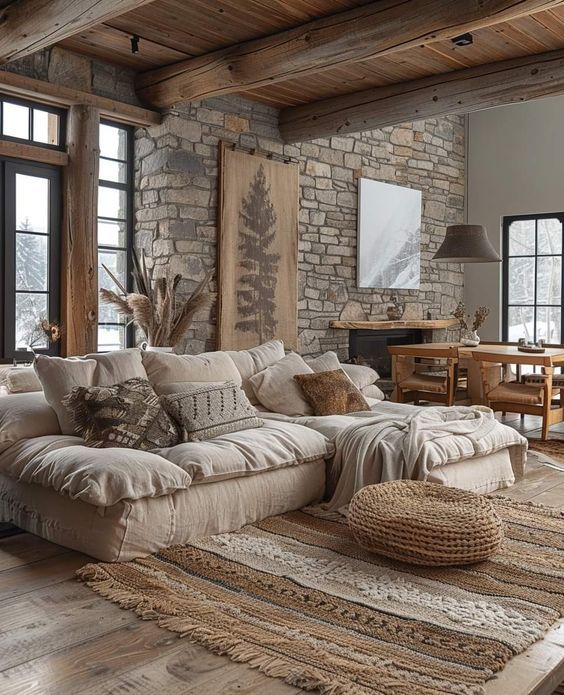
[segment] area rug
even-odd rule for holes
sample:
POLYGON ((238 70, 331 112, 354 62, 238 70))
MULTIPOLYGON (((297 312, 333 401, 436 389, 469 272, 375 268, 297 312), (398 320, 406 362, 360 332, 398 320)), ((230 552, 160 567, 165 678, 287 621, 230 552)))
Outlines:
POLYGON ((212 650, 304 689, 315 689, 331 695, 407 695, 448 693, 474 695, 482 692, 484 683, 516 655, 541 638, 564 614, 564 515, 555 510, 495 497, 495 508, 505 522, 506 538, 503 548, 492 560, 464 568, 418 568, 390 561, 361 550, 352 540, 344 518, 313 508, 274 517, 236 532, 209 537, 184 546, 175 546, 150 557, 125 563, 88 565, 78 571, 79 578, 104 597, 212 650))

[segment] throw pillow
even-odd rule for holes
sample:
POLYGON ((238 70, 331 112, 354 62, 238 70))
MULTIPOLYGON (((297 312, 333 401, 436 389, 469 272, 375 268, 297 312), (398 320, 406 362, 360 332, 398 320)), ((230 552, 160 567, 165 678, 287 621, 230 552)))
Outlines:
POLYGON ((261 427, 264 422, 257 417, 256 409, 251 405, 243 391, 233 381, 222 384, 210 385, 193 385, 185 391, 168 395, 162 397, 162 402, 165 408, 178 424, 182 433, 182 439, 189 442, 203 441, 222 435, 247 429, 261 427))
POLYGON ((162 406, 157 395, 147 380, 137 377, 112 386, 75 387, 63 400, 75 425, 75 432, 82 436, 88 446, 105 448, 116 447, 148 450, 173 446, 180 441, 176 426, 162 406))
POLYGON ((229 380, 240 386, 241 377, 231 357, 224 352, 216 352, 202 353, 198 355, 178 355, 171 353, 165 353, 145 351, 142 355, 143 364, 146 370, 148 379, 158 393, 161 393, 162 385, 181 382, 197 382, 202 383, 224 381, 229 380))
POLYGON ((299 385, 305 397, 312 407, 316 416, 335 415, 341 415, 353 412, 369 411, 370 407, 361 393, 341 369, 331 371, 297 375, 293 378, 299 385))
POLYGON ((283 340, 275 339, 246 350, 232 351, 225 351, 233 360, 242 378, 242 387, 246 394, 252 404, 257 404, 258 402, 249 379, 254 375, 281 360, 285 355, 283 340))
POLYGON ((97 364, 94 359, 63 358, 38 355, 35 360, 34 365, 37 375, 42 384, 45 398, 56 413, 62 434, 74 435, 75 431, 73 421, 70 413, 61 401, 76 387, 82 386, 87 387, 92 385, 97 364))
POLYGON ((379 379, 378 373, 371 368, 363 365, 340 363, 337 354, 331 351, 328 351, 320 356, 312 359, 307 360, 308 365, 316 372, 333 371, 338 369, 342 369, 356 387, 366 396, 380 400, 384 400, 385 396, 381 390, 373 384, 379 379), (364 391, 368 389, 371 391, 364 391))
POLYGON ((146 380, 147 376, 141 360, 141 350, 133 349, 91 354, 83 358, 75 357, 67 358, 53 357, 42 355, 37 356, 34 363, 35 370, 43 388, 46 400, 56 412, 62 433, 71 435, 75 434, 73 423, 69 412, 62 404, 62 399, 69 394, 74 387, 81 386, 85 387, 94 386, 110 386, 137 377, 146 380))
POLYGON ((364 365, 343 363, 341 367, 359 390, 363 389, 379 380, 380 376, 375 370, 370 367, 364 365))
POLYGON ((268 410, 290 416, 312 415, 312 410, 298 385, 293 378, 296 374, 310 374, 314 372, 301 357, 295 353, 290 353, 274 364, 250 378, 250 382, 260 403, 268 410))

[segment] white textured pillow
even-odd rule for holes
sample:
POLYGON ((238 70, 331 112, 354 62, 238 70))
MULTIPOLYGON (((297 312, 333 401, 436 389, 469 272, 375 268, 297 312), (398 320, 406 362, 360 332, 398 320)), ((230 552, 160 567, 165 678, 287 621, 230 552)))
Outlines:
MULTIPOLYGON (((201 387, 203 382, 174 382, 167 384, 161 384, 159 390, 159 395, 168 395, 180 393, 190 392, 196 387, 201 387)), ((219 381, 217 382, 205 382, 205 385, 209 387, 224 385, 229 382, 223 381, 219 381)))
POLYGON ((290 353, 281 360, 250 378, 250 382, 260 403, 271 411, 291 416, 312 415, 312 408, 304 397, 299 386, 292 377, 298 374, 314 373, 302 357, 295 353, 290 353))
POLYGON ((140 350, 135 348, 126 350, 90 354, 83 358, 77 357, 63 358, 38 355, 34 364, 35 370, 43 388, 46 400, 55 411, 63 434, 75 434, 71 415, 62 403, 63 398, 71 392, 77 386, 87 387, 92 386, 111 386, 133 378, 147 379, 147 375, 143 367, 140 350))
POLYGON ((176 422, 181 430, 183 442, 205 441, 223 435, 248 429, 262 427, 264 422, 257 417, 257 412, 247 398, 242 389, 231 382, 213 385, 208 384, 192 385, 191 389, 163 396, 161 402, 166 411, 176 422))
POLYGON ((178 355, 170 353, 163 353, 147 351, 142 354, 143 363, 149 381, 158 393, 162 393, 161 388, 165 385, 181 382, 192 382, 203 383, 226 381, 233 381, 236 385, 241 386, 241 376, 230 356, 226 353, 220 351, 216 352, 202 353, 198 355, 178 355))
POLYGON ((241 386, 252 404, 257 404, 258 402, 251 384, 249 380, 254 375, 279 361, 285 356, 284 345, 283 341, 279 339, 274 339, 253 348, 247 350, 233 351, 225 351, 233 360, 241 376, 242 380, 241 386))

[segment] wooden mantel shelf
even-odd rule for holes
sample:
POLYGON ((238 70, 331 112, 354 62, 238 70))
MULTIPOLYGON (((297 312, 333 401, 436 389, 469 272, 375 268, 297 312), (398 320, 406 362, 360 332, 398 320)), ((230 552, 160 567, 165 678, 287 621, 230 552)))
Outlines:
POLYGON ((458 320, 453 317, 448 319, 424 320, 398 320, 392 321, 388 320, 376 321, 342 321, 338 320, 329 322, 330 328, 349 330, 386 330, 403 328, 428 330, 437 329, 444 329, 458 324, 458 320))

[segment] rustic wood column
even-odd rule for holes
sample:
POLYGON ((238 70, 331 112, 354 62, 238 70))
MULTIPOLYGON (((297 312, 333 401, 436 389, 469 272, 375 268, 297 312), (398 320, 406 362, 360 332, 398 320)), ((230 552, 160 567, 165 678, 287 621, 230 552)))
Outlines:
POLYGON ((61 320, 64 326, 63 355, 82 355, 96 350, 97 344, 98 294, 97 249, 97 213, 99 154, 99 111, 89 106, 77 105, 71 107, 68 113, 67 132, 69 163, 65 171, 64 227, 63 232, 61 275, 62 285, 61 320))

